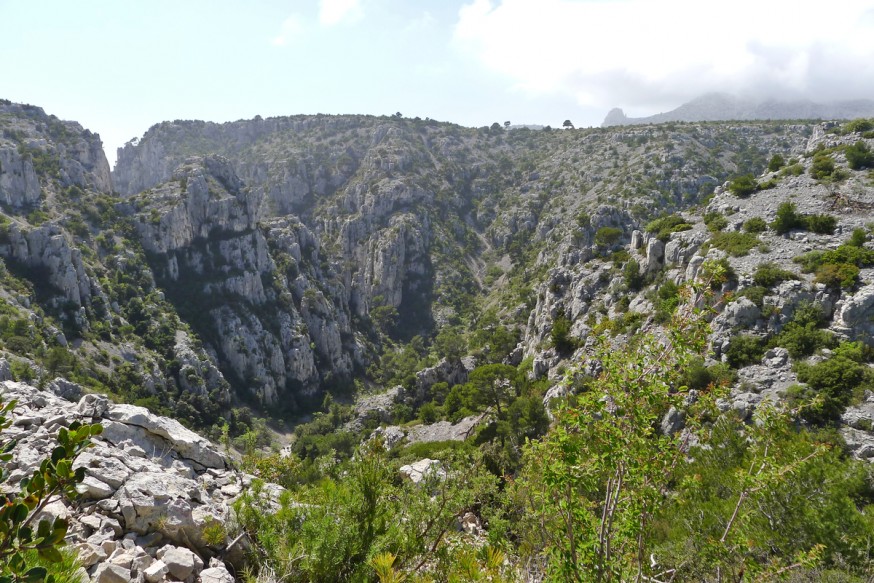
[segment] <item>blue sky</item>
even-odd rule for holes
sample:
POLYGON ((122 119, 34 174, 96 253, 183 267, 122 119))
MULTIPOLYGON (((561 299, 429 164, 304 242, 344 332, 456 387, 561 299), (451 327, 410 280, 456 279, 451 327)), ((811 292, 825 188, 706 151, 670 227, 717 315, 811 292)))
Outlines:
POLYGON ((833 0, 828 3, 779 0, 431 0, 251 0, 245 3, 220 0, 76 0, 0 0, 0 97, 34 104, 64 119, 74 119, 102 136, 111 163, 118 147, 159 121, 171 119, 231 120, 302 113, 352 113, 417 115, 476 127, 502 121, 559 125, 568 117, 578 125, 598 125, 611 107, 622 106, 629 115, 646 115, 670 109, 706 91, 725 91, 746 95, 817 99, 874 98, 874 10, 866 0, 833 0))

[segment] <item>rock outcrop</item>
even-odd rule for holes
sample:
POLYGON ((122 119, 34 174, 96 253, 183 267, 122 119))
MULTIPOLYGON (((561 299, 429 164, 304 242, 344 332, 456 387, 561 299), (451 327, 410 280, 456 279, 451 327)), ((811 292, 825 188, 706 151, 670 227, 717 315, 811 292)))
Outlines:
POLYGON ((321 264, 318 238, 292 216, 261 221, 261 195, 244 185, 227 160, 219 156, 187 159, 175 172, 171 181, 128 199, 143 244, 158 282, 219 356, 224 372, 238 388, 252 392, 266 405, 296 406, 298 399, 314 393, 328 375, 339 382, 348 382, 358 350, 352 334, 347 295, 329 267, 321 264), (196 307, 189 304, 192 292, 200 296, 196 307), (325 365, 320 371, 316 360, 325 365))
POLYGON ((88 393, 76 404, 22 383, 4 381, 1 386, 4 400, 17 399, 12 426, 3 433, 17 441, 13 459, 6 465, 9 475, 3 489, 14 489, 22 478, 30 475, 43 458, 51 454, 57 431, 75 421, 103 424, 104 433, 93 439, 94 446, 81 453, 73 467, 85 468, 85 479, 79 487, 82 499, 76 507, 60 501, 49 505, 44 512, 51 516, 66 516, 72 521, 66 543, 77 552, 92 582, 147 580, 153 582, 178 580, 233 581, 228 569, 241 566, 241 554, 225 548, 238 534, 230 530, 233 500, 250 484, 252 477, 231 470, 226 457, 211 443, 171 419, 155 416, 142 407, 112 404, 104 397, 88 393))

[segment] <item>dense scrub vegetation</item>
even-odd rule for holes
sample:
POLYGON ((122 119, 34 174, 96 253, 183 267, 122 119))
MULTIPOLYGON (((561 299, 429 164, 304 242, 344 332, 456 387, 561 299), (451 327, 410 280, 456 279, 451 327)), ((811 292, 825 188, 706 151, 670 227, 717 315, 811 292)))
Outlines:
MULTIPOLYGON (((681 297, 666 313, 667 337, 636 335, 629 350, 615 351, 606 337, 598 354, 602 372, 592 378, 575 369, 566 379, 576 390, 554 408, 555 422, 547 432, 546 418, 522 431, 509 412, 505 431, 499 414, 491 428, 465 443, 389 447, 377 438, 363 445, 345 462, 329 452, 318 459, 318 480, 285 480, 291 489, 275 512, 266 508, 257 488, 240 502, 241 524, 257 543, 260 568, 290 581, 341 580, 417 581, 442 580, 516 581, 533 572, 554 581, 622 581, 637 577, 694 581, 723 578, 766 579, 792 573, 806 581, 836 576, 845 581, 862 581, 871 568, 867 533, 873 525, 870 468, 845 457, 832 431, 797 425, 798 418, 826 426, 859 388, 870 382, 861 344, 843 343, 828 360, 798 369, 808 388, 793 392, 788 408, 761 406, 753 423, 744 423, 730 411, 720 414, 717 403, 733 373, 725 365, 705 367, 700 357, 707 329, 703 314, 690 308, 712 293, 710 284, 697 287, 694 296, 665 282, 662 302, 681 297), (418 486, 398 476, 397 467, 426 455, 435 460, 430 472, 418 486), (675 432, 660 422, 669 410, 684 417, 686 430, 675 432), (486 528, 478 537, 451 526, 461 518, 486 528), (508 457, 498 453, 513 441, 508 457)), ((469 384, 453 388, 442 404, 433 403, 434 416, 451 401, 472 412, 486 406, 510 412, 524 399, 524 375, 503 364, 478 368, 469 384)), ((816 333, 822 315, 815 306, 801 307, 775 343, 801 355, 813 350, 801 337, 816 333)), ((301 462, 274 459, 272 479, 284 479, 301 471, 301 462)), ((757 271, 762 285, 771 285, 794 275, 765 264, 757 271)), ((739 348, 731 364, 747 358, 739 348)))

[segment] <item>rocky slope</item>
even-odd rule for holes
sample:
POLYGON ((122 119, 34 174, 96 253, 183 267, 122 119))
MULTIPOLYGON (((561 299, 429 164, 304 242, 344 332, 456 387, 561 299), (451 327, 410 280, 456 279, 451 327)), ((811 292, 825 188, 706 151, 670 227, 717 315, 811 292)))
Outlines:
MULTIPOLYGON (((169 233, 191 233, 191 208, 204 208, 197 192, 184 190, 191 156, 224 156, 242 195, 224 194, 220 176, 212 190, 214 200, 237 201, 241 215, 220 211, 210 223, 197 225, 203 242, 243 232, 243 223, 261 225, 246 245, 227 243, 228 249, 262 249, 260 237, 266 237, 269 261, 247 266, 226 255, 217 259, 234 280, 210 285, 210 294, 228 292, 240 299, 231 310, 212 311, 211 322, 191 322, 222 358, 236 386, 254 378, 265 380, 267 401, 325 386, 325 370, 332 380, 348 380, 352 370, 362 370, 381 349, 378 336, 407 340, 418 334, 428 337, 443 325, 475 322, 478 302, 499 306, 511 325, 524 337, 530 304, 507 304, 508 279, 531 280, 542 267, 558 262, 581 262, 592 256, 593 236, 603 225, 619 226, 627 237, 636 225, 661 207, 676 208, 694 200, 733 173, 761 169, 770 150, 786 153, 803 148, 810 126, 771 124, 650 128, 609 132, 466 129, 430 121, 354 116, 297 116, 226 123, 176 122, 155 125, 144 137, 121 148, 114 176, 116 187, 136 211, 139 235, 147 249, 173 257, 149 259, 171 301, 186 315, 178 299, 187 287, 175 274, 203 274, 200 264, 181 267, 178 246, 169 233), (285 296, 295 304, 289 319, 275 325, 248 308, 232 313, 241 304, 270 306, 285 296), (566 219, 585 215, 590 219, 582 228, 566 219), (307 245, 316 251, 314 258, 298 252, 307 245), (290 227, 306 238, 280 235, 290 227), (490 285, 491 279, 503 274, 499 285, 490 285), (307 297, 318 305, 308 310, 307 297)), ((541 338, 525 338, 526 346, 535 346, 541 338)))
MULTIPOLYGON (((12 437, 20 440, 9 483, 21 478, 48 449, 55 429, 76 419, 104 422, 107 431, 80 461, 86 468, 83 509, 52 508, 75 515, 73 538, 93 581, 230 579, 224 564, 239 565, 229 507, 251 479, 229 469, 223 453, 178 423, 152 414, 160 411, 216 436, 254 435, 249 405, 274 418, 288 419, 322 402, 323 393, 376 388, 345 416, 330 399, 302 438, 301 465, 332 456, 379 426, 384 443, 432 445, 471 438, 487 446, 497 427, 495 410, 473 400, 452 410, 446 403, 475 381, 503 390, 482 365, 520 372, 536 405, 581 387, 562 382, 570 365, 596 374, 593 346, 602 337, 624 348, 640 329, 658 329, 681 299, 676 288, 717 265, 729 275, 721 289, 727 299, 712 314, 710 350, 696 381, 724 380, 729 386, 718 407, 749 421, 755 408, 776 398, 813 409, 812 392, 828 393, 810 370, 842 363, 867 379, 870 355, 850 341, 871 345, 874 315, 874 250, 871 246, 874 179, 859 157, 874 147, 871 127, 797 122, 699 123, 556 131, 469 129, 427 120, 357 116, 298 116, 227 123, 177 122, 159 124, 121 150, 111 178, 96 135, 35 108, 2 102, 0 106, 0 342, 9 366, 0 366, 5 396, 19 400, 12 437), (321 450, 316 439, 332 432, 348 434, 321 450), (753 186, 743 193, 730 178, 749 173, 753 186), (790 202, 794 223, 779 227, 790 202)), ((838 387, 825 416, 859 459, 874 459, 872 384, 838 387)), ((671 410, 661 424, 667 434, 683 429, 683 412, 671 410)))
POLYGON ((123 216, 112 190, 109 170, 99 137, 73 122, 63 122, 35 107, 1 102, 0 107, 0 196, 4 202, 0 219, 0 256, 3 260, 0 290, 3 311, 2 342, 19 379, 44 378, 60 371, 85 386, 128 400, 141 402, 204 426, 219 419, 218 407, 230 404, 229 386, 214 361, 157 289, 132 221, 123 216))
MULTIPOLYGON (((606 317, 616 319, 619 295, 634 313, 644 314, 654 305, 646 290, 666 278, 680 283, 716 252, 694 206, 729 176, 762 170, 772 154, 800 158, 800 174, 779 180, 767 199, 775 205, 788 190, 815 194, 824 187, 808 176, 812 148, 833 138, 815 124, 777 122, 638 126, 631 128, 553 131, 467 129, 428 120, 355 116, 295 116, 219 124, 177 121, 159 124, 121 150, 112 181, 121 198, 109 194, 104 164, 92 161, 95 136, 32 108, 7 104, 2 118, 4 151, 14 152, 22 176, 5 186, 7 227, 0 250, 9 267, 4 293, 15 320, 29 320, 26 356, 34 375, 47 373, 39 354, 57 342, 73 346, 78 383, 146 404, 217 432, 222 423, 244 432, 245 418, 227 410, 233 404, 256 403, 284 418, 321 401, 321 391, 351 387, 353 379, 381 382, 392 375, 372 368, 417 334, 428 342, 443 328, 457 329, 469 337, 478 356, 486 361, 534 359, 534 376, 559 374, 566 356, 549 349, 556 318, 566 319, 575 338, 590 337, 606 317), (672 210, 684 211, 693 228, 662 240, 642 231, 650 219, 672 210), (629 294, 615 283, 625 253, 637 258, 647 284, 640 294, 629 294), (474 343, 483 330, 493 336, 474 343)), ((798 252, 794 242, 765 233, 757 240, 773 254, 798 252)), ((745 215, 721 186, 707 210, 745 215)), ((817 292, 808 298, 832 309, 843 300, 832 292, 817 292)), ((5 343, 19 349, 24 324, 9 328, 5 343)), ((863 173, 834 188, 866 189, 863 173)), ((781 321, 766 321, 761 331, 779 332, 781 321)), ((744 274, 755 267, 746 258, 734 269, 744 274)), ((753 211, 770 222, 773 206, 753 211)), ((716 358, 727 337, 717 330, 716 358)), ((857 225, 839 221, 838 234, 857 225)), ((742 221, 731 220, 728 231, 741 229, 742 221)))
POLYGON ((865 99, 824 103, 816 103, 808 100, 792 101, 746 99, 727 94, 715 93, 702 96, 680 106, 672 111, 639 118, 628 118, 620 108, 613 108, 604 119, 602 127, 629 125, 640 125, 673 122, 689 122, 737 120, 820 119, 825 120, 861 118, 874 116, 874 102, 865 99))
MULTIPOLYGON (((821 318, 815 327, 827 333, 830 342, 859 341, 870 346, 874 313, 874 263, 861 262, 857 280, 839 285, 826 277, 822 269, 805 271, 803 257, 845 250, 853 232, 869 238, 874 200, 874 183, 870 169, 849 169, 845 149, 860 142, 874 150, 874 140, 859 133, 837 134, 828 132, 835 124, 822 124, 787 165, 757 177, 761 190, 741 198, 732 192, 728 182, 717 187, 706 205, 682 213, 683 228, 665 236, 636 229, 621 254, 637 262, 643 283, 639 291, 629 287, 627 271, 620 271, 608 253, 587 255, 588 262, 559 261, 536 291, 538 300, 528 319, 526 353, 534 357, 533 375, 548 375, 558 381, 562 376, 565 358, 553 349, 543 350, 558 316, 572 323, 571 333, 583 343, 569 361, 586 361, 597 336, 612 333, 620 346, 638 330, 658 325, 659 287, 693 281, 705 263, 723 261, 731 276, 723 288, 730 300, 719 306, 711 324, 709 364, 731 362, 738 370, 722 408, 733 410, 747 420, 760 403, 785 399, 800 383, 799 367, 814 366, 832 357, 831 349, 791 356, 784 346, 799 349, 780 335, 805 307, 814 306, 821 318), (834 223, 823 233, 798 224, 782 233, 775 230, 779 210, 789 203, 798 216, 828 217, 834 223), (761 347, 770 344, 749 361, 733 364, 731 348, 739 336, 755 338, 761 347), (818 157, 830 157, 835 167, 831 175, 818 179, 810 175, 818 157), (782 270, 780 278, 765 284, 761 271, 765 267, 771 272, 782 270), (728 239, 750 241, 743 249, 718 243, 728 239), (751 229, 750 220, 761 220, 761 228, 751 229)), ((863 459, 872 458, 871 411, 872 392, 866 389, 842 412, 840 426, 850 450, 863 459)))
POLYGON ((66 544, 78 554, 85 579, 98 583, 141 581, 196 581, 204 583, 231 583, 235 580, 229 571, 242 565, 245 541, 229 546, 235 537, 231 507, 236 497, 251 484, 252 477, 231 470, 224 454, 206 440, 183 427, 177 421, 152 415, 143 407, 113 404, 101 395, 65 393, 69 400, 26 384, 9 380, 8 362, 0 361, 1 384, 4 401, 17 400, 11 416, 13 424, 2 437, 17 440, 13 458, 6 467, 10 474, 3 488, 14 490, 21 479, 32 474, 42 459, 51 455, 58 429, 76 422, 103 424, 104 434, 93 439, 95 445, 80 455, 73 467, 84 467, 86 476, 79 488, 81 495, 75 504, 59 499, 50 503, 37 518, 60 517, 71 519, 66 544))

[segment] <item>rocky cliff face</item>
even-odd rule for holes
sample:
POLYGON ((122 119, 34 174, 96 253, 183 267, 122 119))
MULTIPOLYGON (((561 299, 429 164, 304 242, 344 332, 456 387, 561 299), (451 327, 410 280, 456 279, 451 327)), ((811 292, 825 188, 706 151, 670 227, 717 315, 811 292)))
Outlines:
POLYGON ((0 173, 0 195, 9 206, 19 207, 35 203, 39 197, 39 174, 47 173, 55 177, 62 188, 74 185, 83 188, 89 188, 106 194, 111 191, 110 171, 99 136, 83 129, 78 123, 60 120, 54 116, 47 115, 42 109, 34 106, 0 102, 0 159, 3 163, 0 173))
POLYGON ((172 180, 127 200, 139 236, 157 280, 172 301, 218 355, 223 369, 239 388, 246 387, 266 405, 295 405, 297 399, 313 394, 326 379, 349 383, 352 371, 352 356, 360 350, 353 341, 347 297, 336 284, 336 277, 328 265, 322 269, 317 240, 309 230, 292 217, 260 221, 262 194, 245 187, 226 159, 214 155, 186 160, 175 172, 172 180))
MULTIPOLYGON (((463 384, 483 362, 519 365, 550 399, 572 389, 559 382, 570 363, 580 363, 585 374, 598 374, 592 347, 603 337, 620 349, 641 329, 657 329, 680 300, 676 288, 718 265, 729 275, 721 290, 727 297, 712 315, 709 353, 701 368, 728 372, 730 387, 718 406, 747 420, 762 402, 805 394, 800 371, 832 359, 840 342, 874 338, 874 260, 869 255, 874 192, 869 169, 850 166, 850 148, 874 148, 870 134, 816 123, 727 123, 648 125, 608 129, 553 131, 467 129, 431 121, 355 116, 304 116, 221 123, 165 122, 122 150, 113 177, 122 197, 113 196, 97 136, 33 108, 2 103, 0 119, 0 347, 12 365, 0 368, 6 391, 20 400, 15 432, 23 444, 13 470, 20 479, 49 445, 48 434, 72 419, 102 420, 108 431, 81 463, 86 467, 86 511, 78 515, 75 536, 91 577, 99 581, 189 579, 218 551, 202 533, 228 520, 228 506, 250 479, 227 470, 223 455, 191 431, 144 410, 163 411, 217 436, 225 425, 237 435, 250 429, 240 404, 258 404, 269 414, 286 418, 321 400, 321 391, 395 379, 392 368, 404 368, 399 387, 361 401, 346 429, 363 432, 374 408, 379 422, 424 404, 437 384, 463 384), (794 327, 825 342, 811 355, 780 335, 794 327), (827 250, 836 254, 828 270, 802 269, 796 258, 827 250), (749 172, 757 176, 754 192, 739 198, 726 179, 749 172), (774 222, 785 202, 806 220, 780 231, 774 222), (10 371, 73 399, 74 405, 9 379, 10 371), (751 348, 738 361, 735 342, 741 335, 751 348), (650 222, 668 213, 673 223, 664 229, 650 222), (785 159, 771 171, 764 171, 774 153, 785 159), (135 405, 110 405, 98 392, 135 405), (96 394, 81 398, 81 385, 96 394), (757 276, 765 265, 772 279, 757 276)), ((856 457, 874 458, 874 397, 858 387, 833 420, 856 457)), ((482 410, 454 425, 447 421, 383 433, 413 441, 463 439, 490 417, 482 410)), ((682 429, 682 413, 674 410, 661 423, 666 434, 682 429)), ((218 563, 199 577, 227 578, 218 563)))
MULTIPOLYGON (((180 122, 160 124, 121 150, 115 174, 117 187, 136 202, 136 188, 160 189, 156 183, 167 179, 191 152, 224 154, 247 189, 250 204, 261 221, 292 217, 307 227, 318 242, 323 260, 332 265, 343 301, 355 318, 366 321, 374 308, 397 310, 399 317, 394 333, 409 337, 457 317, 475 296, 492 290, 477 288, 488 262, 504 259, 508 266, 526 249, 538 249, 545 265, 557 257, 553 242, 566 236, 567 215, 592 212, 599 203, 610 213, 624 213, 624 219, 611 219, 627 229, 657 205, 675 206, 694 198, 732 172, 762 164, 765 150, 803 137, 804 127, 791 128, 781 139, 765 127, 725 128, 697 127, 692 131, 649 129, 622 133, 465 130, 428 121, 358 117, 304 116, 219 124, 180 122), (731 131, 746 132, 755 147, 737 144, 731 131)), ((576 249, 557 253, 563 260, 580 261, 585 254, 576 249)), ((602 224, 591 223, 586 234, 590 239, 602 224)), ((161 234, 142 231, 145 237, 162 240, 161 234)))
MULTIPOLYGON (((4 308, 2 346, 28 376, 50 374, 58 366, 89 387, 149 403, 168 412, 175 410, 185 418, 219 419, 218 407, 231 401, 229 386, 212 358, 192 337, 156 287, 134 224, 120 213, 119 201, 112 193, 110 174, 99 137, 73 122, 61 121, 38 108, 1 102, 0 111, 0 202, 4 206, 0 224, 0 256, 3 260, 0 293, 4 308), (47 370, 45 353, 54 349, 59 360, 47 370)), ((159 236, 168 248, 201 236, 206 213, 234 222, 231 216, 222 217, 219 202, 207 208, 191 209, 184 229, 177 222, 159 236)), ((142 240, 153 250, 155 234, 142 240)), ((248 219, 243 228, 251 229, 255 219, 248 219)), ((204 185, 193 179, 193 190, 204 185)), ((230 179, 217 171, 218 180, 230 179)), ((228 213, 238 209, 230 203, 228 213)), ((243 201, 242 214, 249 212, 243 201)))
MULTIPOLYGON (((152 399, 207 424, 220 422, 219 407, 249 393, 275 411, 294 410, 325 388, 350 385, 394 341, 432 335, 447 324, 475 331, 486 307, 521 342, 507 362, 534 357, 537 374, 557 374, 565 357, 547 349, 556 318, 567 319, 576 338, 596 333, 603 314, 615 319, 625 308, 645 316, 654 304, 644 293, 620 302, 613 282, 624 253, 637 260, 643 278, 689 279, 715 250, 706 248, 711 234, 700 225, 662 240, 642 228, 664 211, 688 209, 731 175, 761 171, 772 153, 800 157, 831 138, 815 124, 745 123, 555 131, 467 129, 431 121, 355 116, 298 116, 227 123, 177 122, 160 124, 121 150, 113 178, 122 200, 106 195, 102 166, 84 155, 93 137, 70 126, 62 149, 55 124, 31 122, 35 112, 19 110, 5 118, 8 128, 29 128, 19 143, 41 143, 58 158, 57 175, 37 156, 29 171, 24 155, 15 149, 19 171, 2 250, 11 264, 41 269, 65 334, 94 337, 88 346, 109 352, 110 363, 92 367, 104 374, 120 366, 106 346, 128 335, 133 345, 116 356, 134 367, 138 399, 152 399)), ((809 300, 847 307, 847 322, 853 318, 855 303, 814 293, 809 300)), ((755 311, 739 303, 727 312, 731 321, 756 319, 755 311)), ((797 176, 782 183, 815 189, 797 176)))

